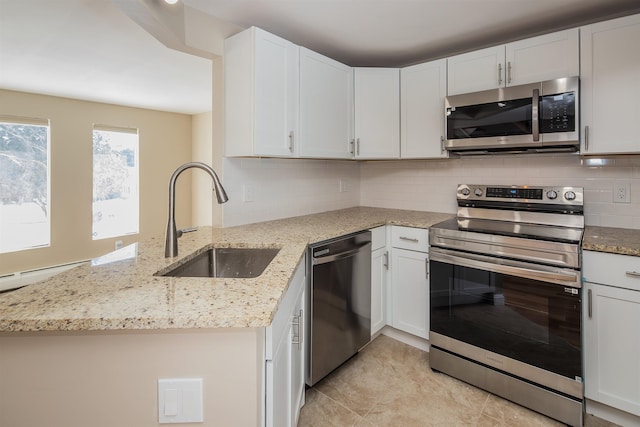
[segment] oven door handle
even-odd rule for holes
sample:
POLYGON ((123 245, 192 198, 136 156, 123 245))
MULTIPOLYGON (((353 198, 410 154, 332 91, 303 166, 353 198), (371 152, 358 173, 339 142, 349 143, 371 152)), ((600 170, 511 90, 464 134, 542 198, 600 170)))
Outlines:
POLYGON ((578 271, 559 269, 551 267, 547 270, 544 266, 534 266, 520 262, 476 254, 455 252, 432 247, 430 250, 430 259, 433 261, 473 268, 546 282, 564 285, 575 288, 581 288, 581 279, 578 271))

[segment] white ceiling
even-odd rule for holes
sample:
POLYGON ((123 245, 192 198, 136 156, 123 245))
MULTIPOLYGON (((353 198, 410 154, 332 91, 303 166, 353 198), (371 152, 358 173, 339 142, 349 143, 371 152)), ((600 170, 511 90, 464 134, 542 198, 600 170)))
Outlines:
MULTIPOLYGON (((194 13, 235 25, 222 28, 214 36, 221 39, 236 29, 255 25, 352 66, 401 66, 616 16, 640 12, 640 0, 184 0, 177 7, 193 18, 194 13)), ((192 114, 211 110, 211 60, 170 49, 143 29, 125 14, 123 4, 137 4, 152 14, 169 8, 158 0, 0 0, 0 88, 192 114)), ((210 34, 207 20, 189 19, 181 30, 188 35, 199 34, 201 38, 210 34)), ((219 53, 220 40, 215 40, 209 50, 219 53)))

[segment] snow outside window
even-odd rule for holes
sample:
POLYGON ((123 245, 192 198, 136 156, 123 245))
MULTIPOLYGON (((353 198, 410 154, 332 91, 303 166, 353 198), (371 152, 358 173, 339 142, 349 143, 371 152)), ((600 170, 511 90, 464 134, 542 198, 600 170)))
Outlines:
POLYGON ((103 126, 94 126, 93 137, 93 223, 92 236, 94 240, 139 233, 139 180, 138 133, 136 129, 126 129, 103 126))
POLYGON ((50 166, 49 121, 42 119, 22 118, 6 116, 0 116, 0 253, 5 253, 46 246, 50 246, 50 166))

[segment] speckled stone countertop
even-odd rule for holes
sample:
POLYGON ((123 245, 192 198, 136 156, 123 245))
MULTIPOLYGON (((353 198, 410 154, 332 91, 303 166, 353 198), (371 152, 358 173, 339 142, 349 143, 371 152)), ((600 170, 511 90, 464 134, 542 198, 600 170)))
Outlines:
POLYGON ((264 327, 270 324, 296 267, 303 256, 308 244, 387 224, 426 228, 438 222, 451 218, 451 214, 360 207, 222 229, 204 227, 195 232, 183 235, 179 240, 179 257, 164 259, 164 236, 139 242, 108 255, 91 264, 82 265, 43 281, 0 295, 0 332, 29 331, 161 330, 168 329, 251 327, 264 327), (185 261, 210 246, 227 247, 277 247, 281 250, 260 277, 248 279, 160 277, 153 274, 185 261))
POLYGON ((635 256, 640 256, 640 230, 634 229, 586 226, 583 240, 583 249, 585 250, 635 256))

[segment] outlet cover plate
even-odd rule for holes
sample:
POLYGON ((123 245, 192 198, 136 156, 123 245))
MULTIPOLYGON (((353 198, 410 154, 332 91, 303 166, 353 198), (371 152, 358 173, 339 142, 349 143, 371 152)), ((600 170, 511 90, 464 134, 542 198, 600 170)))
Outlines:
POLYGON ((613 192, 613 203, 630 203, 630 183, 627 181, 614 181, 613 192))

